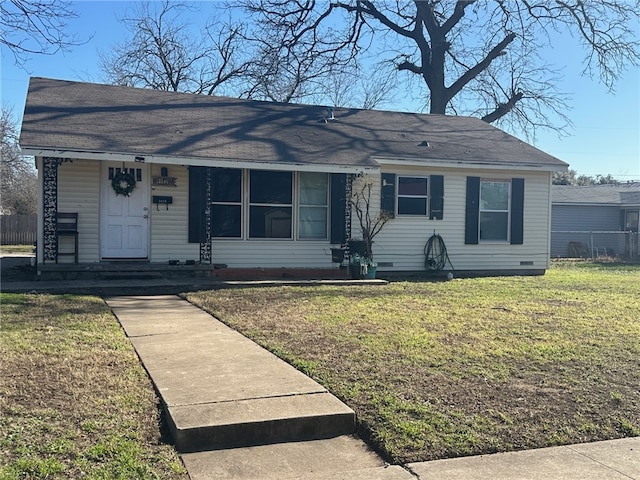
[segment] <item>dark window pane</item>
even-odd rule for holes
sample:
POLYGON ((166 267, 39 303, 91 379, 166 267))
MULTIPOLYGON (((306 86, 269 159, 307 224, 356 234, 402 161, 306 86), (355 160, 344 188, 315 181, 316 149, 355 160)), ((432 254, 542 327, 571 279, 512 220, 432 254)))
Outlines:
POLYGON ((240 203, 242 199, 242 169, 216 168, 213 169, 212 190, 212 202, 227 202, 240 203))
POLYGON ((252 206, 250 209, 250 221, 249 234, 250 238, 291 238, 292 234, 292 208, 285 207, 252 206))
POLYGON ((426 215, 427 209, 427 202, 425 198, 398 197, 398 214, 415 215, 426 215))
POLYGON ((480 240, 496 240, 507 241, 508 223, 508 212, 480 212, 480 240))
POLYGON ((250 173, 250 203, 256 203, 279 204, 292 204, 292 192, 293 176, 292 172, 267 171, 253 170, 250 173))
POLYGON ((212 237, 228 237, 237 238, 241 237, 241 205, 226 205, 214 204, 212 207, 212 237))
POLYGON ((398 177, 398 195, 427 196, 427 178, 403 177, 398 177))

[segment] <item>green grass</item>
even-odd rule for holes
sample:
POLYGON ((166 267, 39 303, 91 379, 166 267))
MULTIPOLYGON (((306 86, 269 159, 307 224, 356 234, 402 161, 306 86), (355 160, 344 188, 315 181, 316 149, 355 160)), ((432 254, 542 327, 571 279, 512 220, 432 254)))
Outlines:
POLYGON ((187 295, 189 299, 312 376, 357 411, 361 434, 389 460, 399 463, 640 435, 640 268, 617 265, 563 264, 540 277, 515 277, 459 279, 449 282, 398 282, 385 286, 251 288, 203 292, 187 295))
POLYGON ((81 478, 92 479, 187 479, 187 475, 174 449, 161 440, 159 405, 152 386, 130 344, 113 316, 102 300, 95 297, 1 294, 2 305, 0 381, 0 480, 81 478))

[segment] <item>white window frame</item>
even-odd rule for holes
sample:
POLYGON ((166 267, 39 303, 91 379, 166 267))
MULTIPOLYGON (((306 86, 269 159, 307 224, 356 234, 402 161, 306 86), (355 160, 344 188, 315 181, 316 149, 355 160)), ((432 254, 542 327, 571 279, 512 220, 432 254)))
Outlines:
MULTIPOLYGON (((240 183, 241 193, 239 202, 230 202, 212 201, 210 205, 231 206, 240 206, 240 236, 212 236, 212 240, 242 240, 244 237, 244 233, 246 228, 245 221, 245 217, 246 217, 244 205, 245 189, 245 173, 244 169, 240 169, 230 168, 230 170, 240 170, 240 183)), ((213 223, 212 221, 211 228, 213 232, 213 223)), ((213 221, 215 222, 215 216, 213 221)))
POLYGON ((489 178, 480 180, 479 203, 478 234, 479 243, 510 243, 511 209, 511 201, 512 183, 510 179, 492 179, 489 178), (508 188, 506 202, 507 206, 506 210, 488 209, 483 208, 482 193, 483 190, 482 185, 488 183, 499 183, 506 184, 508 188), (483 230, 482 225, 482 213, 507 213, 506 235, 504 239, 483 239, 482 234, 483 230))
POLYGON ((295 194, 296 188, 295 184, 296 180, 296 172, 285 170, 277 170, 277 172, 291 174, 292 179, 291 204, 263 203, 255 203, 251 202, 251 171, 263 171, 259 169, 247 169, 246 207, 246 235, 248 240, 257 241, 290 241, 294 239, 294 231, 296 223, 295 213, 296 211, 296 204, 295 194), (291 208, 291 222, 290 235, 287 237, 251 237, 251 207, 270 207, 291 208))
POLYGON ((297 187, 297 204, 296 208, 297 218, 296 217, 297 234, 296 239, 302 241, 324 241, 328 240, 329 234, 329 224, 330 220, 329 215, 330 189, 330 179, 329 174, 321 172, 295 172, 297 187), (306 173, 321 174, 325 175, 326 181, 325 200, 325 204, 303 204, 301 192, 302 186, 302 176, 306 173), (325 212, 325 220, 324 237, 302 237, 300 225, 302 218, 300 211, 302 208, 323 209, 325 212))
POLYGON ((429 193, 430 185, 429 176, 421 175, 408 175, 405 174, 401 175, 396 175, 396 215, 404 217, 429 217, 429 193), (400 178, 404 178, 425 179, 427 183, 427 190, 425 195, 408 195, 400 194, 400 178), (425 200, 425 214, 417 213, 400 213, 400 198, 417 198, 425 200))

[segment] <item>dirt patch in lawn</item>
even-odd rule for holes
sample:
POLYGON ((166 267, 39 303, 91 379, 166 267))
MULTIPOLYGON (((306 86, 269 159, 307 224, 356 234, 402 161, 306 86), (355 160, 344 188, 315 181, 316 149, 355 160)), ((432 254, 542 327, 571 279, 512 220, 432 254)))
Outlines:
POLYGON ((592 441, 640 435, 640 321, 640 299, 636 288, 640 283, 640 270, 551 270, 546 276, 459 280, 437 283, 401 282, 375 287, 293 287, 225 290, 188 295, 189 299, 318 380, 357 411, 361 434, 390 461, 400 463, 592 441))

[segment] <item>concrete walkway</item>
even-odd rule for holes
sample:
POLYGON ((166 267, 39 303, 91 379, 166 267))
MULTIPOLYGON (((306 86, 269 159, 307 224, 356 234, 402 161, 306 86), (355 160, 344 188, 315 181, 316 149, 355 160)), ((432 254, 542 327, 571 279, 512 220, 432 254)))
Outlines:
POLYGON ((411 464, 403 466, 388 466, 360 440, 350 435, 354 430, 355 415, 350 409, 315 382, 206 313, 177 296, 162 296, 121 296, 105 298, 125 330, 155 385, 165 406, 169 425, 184 463, 193 480, 226 479, 340 479, 349 480, 504 479, 514 480, 537 479, 583 479, 640 480, 640 437, 587 444, 411 464))

